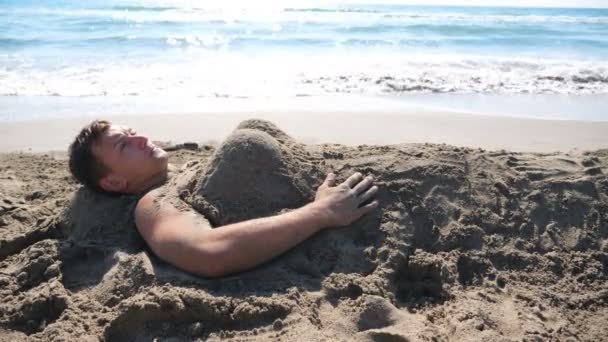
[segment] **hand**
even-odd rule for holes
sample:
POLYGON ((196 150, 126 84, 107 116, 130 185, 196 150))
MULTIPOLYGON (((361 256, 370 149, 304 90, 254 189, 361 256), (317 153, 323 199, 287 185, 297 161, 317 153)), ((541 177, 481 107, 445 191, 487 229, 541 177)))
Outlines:
POLYGON ((322 185, 318 188, 313 205, 320 209, 324 220, 325 226, 345 226, 350 224, 358 219, 378 206, 378 201, 375 200, 362 206, 360 205, 372 198, 378 192, 378 187, 373 184, 373 179, 370 175, 364 178, 362 174, 357 172, 351 176, 344 182, 336 186, 335 183, 335 174, 330 173, 322 185))

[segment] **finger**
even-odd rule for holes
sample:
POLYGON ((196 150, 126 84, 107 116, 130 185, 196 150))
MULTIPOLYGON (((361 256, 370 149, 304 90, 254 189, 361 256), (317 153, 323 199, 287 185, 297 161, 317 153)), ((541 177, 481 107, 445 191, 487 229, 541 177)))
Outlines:
POLYGON ((329 173, 326 178, 322 185, 322 186, 329 187, 333 187, 335 184, 335 179, 336 177, 334 173, 329 173))
POLYGON ((367 176, 361 181, 352 189, 358 194, 360 194, 364 192, 370 188, 373 184, 373 177, 369 176, 367 176))
POLYGON ((368 213, 378 207, 379 203, 377 200, 374 200, 374 201, 359 208, 358 209, 360 216, 362 216, 368 213))
POLYGON ((376 186, 374 186, 370 188, 362 194, 361 194, 359 198, 361 202, 362 203, 370 199, 378 192, 378 187, 376 186))
POLYGON ((347 179, 343 184, 347 185, 350 188, 352 188, 361 181, 362 177, 363 177, 361 173, 357 172, 356 172, 347 179))

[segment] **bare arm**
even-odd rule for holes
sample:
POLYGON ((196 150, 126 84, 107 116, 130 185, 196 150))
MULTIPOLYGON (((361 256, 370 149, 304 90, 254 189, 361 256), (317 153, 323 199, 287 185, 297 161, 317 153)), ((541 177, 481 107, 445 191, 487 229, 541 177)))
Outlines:
POLYGON ((171 206, 155 203, 153 194, 149 193, 140 200, 135 211, 136 226, 153 251, 160 257, 170 263, 189 272, 212 277, 242 271, 256 266, 286 251, 326 227, 348 225, 377 206, 376 201, 360 207, 362 203, 374 196, 377 190, 371 177, 363 178, 361 174, 356 174, 340 185, 334 186, 335 176, 331 173, 318 191, 315 201, 298 209, 279 215, 245 221, 212 229, 197 219, 196 214, 181 212, 171 206))

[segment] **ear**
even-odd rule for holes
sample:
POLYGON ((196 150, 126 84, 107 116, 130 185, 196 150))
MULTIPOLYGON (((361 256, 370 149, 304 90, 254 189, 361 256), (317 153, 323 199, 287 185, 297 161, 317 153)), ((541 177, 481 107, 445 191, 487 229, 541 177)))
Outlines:
POLYGON ((126 180, 122 179, 122 178, 111 175, 107 175, 99 180, 99 184, 102 189, 106 191, 113 192, 123 192, 127 189, 127 184, 126 180))

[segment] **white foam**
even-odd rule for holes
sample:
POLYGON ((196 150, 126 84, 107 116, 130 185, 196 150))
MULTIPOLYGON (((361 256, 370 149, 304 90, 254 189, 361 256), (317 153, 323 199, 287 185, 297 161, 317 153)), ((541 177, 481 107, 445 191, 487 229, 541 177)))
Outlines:
MULTIPOLYGON (((396 53, 371 54, 361 55, 345 52, 341 54, 326 55, 282 53, 247 55, 219 51, 203 52, 197 50, 189 54, 174 56, 168 54, 160 59, 116 61, 105 63, 88 63, 81 65, 58 65, 45 69, 28 59, 11 58, 0 66, 0 95, 27 96, 170 96, 174 94, 198 97, 262 98, 272 95, 296 96, 348 93, 368 95, 410 93, 483 93, 506 94, 530 93, 547 94, 597 94, 608 93, 608 61, 576 61, 533 58, 514 58, 464 55, 414 54, 406 56, 396 53)), ((207 41, 196 36, 174 37, 175 44, 195 40, 202 44, 214 44, 218 41, 212 38, 207 41)))

